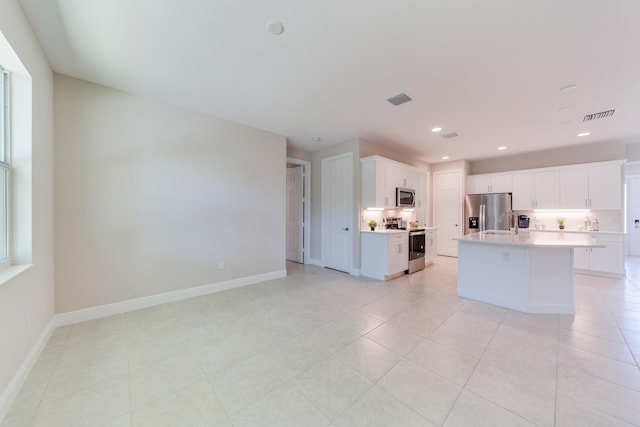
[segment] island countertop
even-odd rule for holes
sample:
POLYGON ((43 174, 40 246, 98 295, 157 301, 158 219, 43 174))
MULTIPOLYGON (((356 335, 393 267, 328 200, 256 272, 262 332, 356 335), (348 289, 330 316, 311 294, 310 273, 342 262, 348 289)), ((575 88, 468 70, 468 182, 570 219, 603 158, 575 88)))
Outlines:
POLYGON ((580 233, 548 232, 542 233, 523 231, 522 230, 517 234, 501 230, 489 230, 481 232, 474 233, 453 239, 462 242, 485 244, 519 246, 551 247, 598 248, 604 248, 605 246, 589 235, 580 233))

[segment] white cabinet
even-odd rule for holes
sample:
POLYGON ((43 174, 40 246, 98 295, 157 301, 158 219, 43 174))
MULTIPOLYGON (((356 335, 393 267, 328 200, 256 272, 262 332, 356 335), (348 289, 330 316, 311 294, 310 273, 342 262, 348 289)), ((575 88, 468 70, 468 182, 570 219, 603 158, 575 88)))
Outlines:
POLYGON ((361 186, 362 208, 390 208, 395 207, 395 189, 392 179, 387 179, 387 175, 392 175, 393 172, 384 161, 371 158, 361 159, 361 186))
POLYGON ((425 230, 425 265, 431 264, 435 261, 436 257, 436 243, 437 229, 433 228, 425 230))
POLYGON ((512 178, 513 191, 512 192, 512 206, 514 210, 549 209, 557 209, 559 205, 559 172, 556 170, 527 173, 514 174, 512 178))
MULTIPOLYGON (((362 208, 378 208, 389 209, 396 208, 396 187, 407 188, 418 191, 419 182, 424 173, 420 172, 416 169, 398 162, 378 156, 371 156, 361 159, 361 186, 362 208)), ((424 195, 418 195, 418 201, 426 206, 426 185, 425 183, 424 195)))
POLYGON ((622 201, 623 185, 622 170, 621 165, 594 166, 589 168, 589 207, 593 210, 613 210, 622 209, 622 201))
POLYGON ((397 232, 393 233, 383 232, 366 232, 361 232, 361 275, 381 280, 388 280, 404 273, 408 268, 408 232, 397 232))
POLYGON ((506 192, 512 192, 512 173, 496 173, 494 174, 487 174, 469 175, 467 178, 467 194, 501 193, 506 192))
POLYGON ((591 236, 607 247, 603 248, 595 248, 591 249, 579 248, 574 248, 574 268, 580 273, 605 276, 622 277, 625 275, 624 259, 623 252, 624 238, 622 235, 593 233, 591 236))
POLYGON ((567 209, 617 210, 622 208, 622 167, 618 164, 572 168, 564 168, 560 170, 560 209, 567 209))
POLYGON ((417 173, 416 199, 415 214, 415 218, 419 223, 424 225, 429 223, 428 212, 428 198, 427 200, 428 192, 428 179, 427 174, 423 173, 417 173))

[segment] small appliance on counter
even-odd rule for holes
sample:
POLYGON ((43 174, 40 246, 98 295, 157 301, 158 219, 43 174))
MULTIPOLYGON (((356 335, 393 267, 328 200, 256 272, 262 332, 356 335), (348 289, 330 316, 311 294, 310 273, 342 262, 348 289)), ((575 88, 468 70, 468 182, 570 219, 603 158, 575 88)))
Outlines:
POLYGON ((519 215, 518 218, 518 227, 521 228, 529 228, 530 220, 530 218, 526 215, 519 215))
POLYGON ((405 220, 402 219, 402 217, 384 217, 383 220, 383 228, 386 229, 397 229, 404 230, 407 228, 407 224, 405 220))

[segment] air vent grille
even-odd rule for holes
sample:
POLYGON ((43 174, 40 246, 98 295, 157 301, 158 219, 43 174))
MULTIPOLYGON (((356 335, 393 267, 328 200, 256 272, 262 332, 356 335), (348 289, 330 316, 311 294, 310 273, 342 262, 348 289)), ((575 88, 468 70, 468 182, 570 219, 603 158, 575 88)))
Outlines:
POLYGON ((387 101, 396 106, 403 104, 412 100, 409 96, 404 93, 399 94, 387 99, 387 101))
POLYGON ((614 109, 609 110, 585 115, 582 120, 584 122, 612 117, 615 113, 615 109, 614 109))
POLYGON ((458 137, 460 135, 456 132, 452 132, 444 134, 441 136, 445 139, 449 139, 458 137))

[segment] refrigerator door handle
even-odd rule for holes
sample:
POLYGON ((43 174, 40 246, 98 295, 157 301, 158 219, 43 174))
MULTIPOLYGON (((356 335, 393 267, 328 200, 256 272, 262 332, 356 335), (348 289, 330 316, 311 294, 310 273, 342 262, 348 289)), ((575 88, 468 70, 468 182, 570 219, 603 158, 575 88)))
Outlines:
POLYGON ((479 223, 480 221, 479 227, 480 231, 485 231, 485 211, 486 205, 482 204, 481 206, 480 204, 480 214, 479 223))

